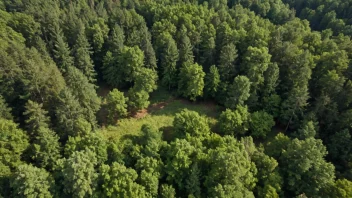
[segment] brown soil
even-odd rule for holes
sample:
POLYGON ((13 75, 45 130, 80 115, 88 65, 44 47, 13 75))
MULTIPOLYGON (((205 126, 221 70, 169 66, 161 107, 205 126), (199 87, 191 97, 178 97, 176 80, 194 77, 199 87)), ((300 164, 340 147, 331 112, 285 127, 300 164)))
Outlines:
POLYGON ((133 115, 134 118, 139 119, 143 118, 148 114, 148 110, 147 109, 143 109, 138 111, 133 115))
POLYGON ((156 111, 162 109, 171 102, 174 100, 172 99, 169 100, 164 102, 161 102, 150 105, 147 109, 143 109, 136 112, 133 116, 134 118, 139 119, 143 118, 148 115, 148 114, 156 111))

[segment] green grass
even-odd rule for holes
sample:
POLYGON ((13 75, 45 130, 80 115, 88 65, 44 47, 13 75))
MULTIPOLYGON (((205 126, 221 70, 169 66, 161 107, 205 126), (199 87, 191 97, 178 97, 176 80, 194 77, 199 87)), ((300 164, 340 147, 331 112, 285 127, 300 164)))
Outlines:
POLYGON ((216 119, 221 111, 221 108, 217 106, 211 102, 191 102, 183 99, 179 99, 173 96, 167 91, 161 88, 151 94, 150 99, 151 103, 148 109, 148 113, 145 117, 137 119, 132 117, 119 120, 116 126, 109 126, 102 130, 104 136, 109 139, 119 139, 126 135, 139 135, 141 127, 145 124, 149 124, 153 125, 166 132, 172 125, 175 114, 180 112, 186 108, 190 110, 198 112, 201 115, 208 117, 211 126, 215 126, 216 122, 216 119))

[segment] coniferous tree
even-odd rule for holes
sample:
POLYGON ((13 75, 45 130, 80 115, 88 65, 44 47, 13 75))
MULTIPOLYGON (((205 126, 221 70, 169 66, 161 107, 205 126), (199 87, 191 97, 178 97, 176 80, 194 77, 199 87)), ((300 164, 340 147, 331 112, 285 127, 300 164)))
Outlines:
POLYGON ((210 96, 215 98, 215 97, 217 93, 220 88, 220 82, 221 84, 220 75, 218 69, 215 65, 212 65, 210 68, 210 69, 209 73, 206 74, 205 79, 205 85, 204 90, 205 88, 205 93, 210 96))
POLYGON ((26 122, 28 130, 33 134, 34 133, 41 127, 45 128, 49 127, 48 125, 49 121, 50 121, 48 116, 47 115, 48 112, 44 109, 42 104, 39 104, 30 100, 26 103, 25 109, 26 107, 26 111, 23 114, 27 117, 26 122))
POLYGON ((53 170, 56 166, 56 164, 57 160, 61 158, 61 149, 59 141, 59 137, 55 132, 48 128, 41 127, 36 131, 36 136, 33 142, 32 148, 32 152, 33 152, 32 158, 38 166, 42 168, 46 168, 48 170, 53 170))
POLYGON ((12 120, 13 118, 11 114, 11 108, 7 105, 5 100, 2 96, 1 94, 0 96, 0 118, 9 119, 7 120, 12 120))
POLYGON ((85 28, 84 26, 81 22, 79 28, 78 32, 77 39, 74 46, 73 47, 73 53, 75 60, 75 66, 82 71, 83 74, 87 77, 90 82, 95 82, 95 75, 94 65, 92 60, 90 56, 91 56, 92 52, 90 50, 90 45, 86 37, 85 32, 85 28))
POLYGON ((65 40, 64 36, 60 28, 59 27, 55 29, 55 34, 54 38, 55 38, 53 51, 54 57, 54 59, 57 65, 62 72, 66 72, 67 68, 73 66, 74 62, 73 58, 71 55, 71 51, 68 45, 65 40))
POLYGON ((237 51, 237 50, 234 44, 230 43, 229 43, 225 45, 221 50, 220 56, 218 64, 219 72, 222 80, 226 81, 230 81, 235 75, 237 71, 236 70, 235 63, 238 56, 237 51))
POLYGON ((244 105, 244 102, 249 98, 250 94, 250 87, 251 83, 247 77, 245 76, 237 76, 229 87, 228 95, 226 99, 225 104, 226 107, 231 109, 235 109, 237 105, 244 105))
POLYGON ((176 65, 178 58, 179 60, 179 55, 175 41, 170 35, 165 42, 165 46, 162 53, 160 62, 162 70, 162 82, 169 90, 177 84, 177 69, 176 65))

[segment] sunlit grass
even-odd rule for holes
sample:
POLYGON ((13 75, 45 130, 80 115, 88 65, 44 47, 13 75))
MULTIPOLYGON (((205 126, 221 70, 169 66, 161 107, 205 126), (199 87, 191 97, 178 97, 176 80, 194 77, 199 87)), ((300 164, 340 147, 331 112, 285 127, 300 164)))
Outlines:
POLYGON ((210 126, 214 126, 217 122, 216 119, 220 112, 221 108, 210 102, 192 102, 182 99, 178 99, 171 95, 167 90, 159 89, 151 95, 150 99, 151 103, 148 109, 148 113, 145 117, 137 119, 132 117, 119 120, 115 126, 109 126, 102 130, 104 136, 109 139, 118 139, 126 135, 139 135, 142 125, 147 124, 153 125, 163 131, 166 129, 171 127, 172 125, 175 114, 180 112, 184 109, 187 109, 198 112, 199 114, 207 117, 209 121, 210 126))

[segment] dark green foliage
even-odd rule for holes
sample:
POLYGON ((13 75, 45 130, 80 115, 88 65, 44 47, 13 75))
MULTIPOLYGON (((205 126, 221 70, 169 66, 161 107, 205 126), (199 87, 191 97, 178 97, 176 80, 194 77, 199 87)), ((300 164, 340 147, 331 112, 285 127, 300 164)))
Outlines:
POLYGON ((71 54, 70 49, 68 45, 65 41, 64 39, 64 35, 62 33, 60 28, 54 30, 56 31, 54 36, 56 39, 54 42, 54 48, 53 50, 55 61, 59 68, 62 72, 66 72, 66 71, 69 67, 73 66, 74 62, 73 57, 69 54, 71 54))
POLYGON ((249 98, 250 94, 250 87, 251 83, 247 77, 245 76, 237 76, 229 87, 228 95, 225 102, 225 107, 232 109, 235 109, 237 105, 244 105, 245 101, 249 98))
POLYGON ((29 100, 26 104, 25 109, 26 107, 26 111, 23 114, 27 117, 26 122, 27 127, 28 129, 31 133, 35 133, 40 127, 46 128, 48 127, 49 119, 47 116, 47 114, 48 112, 43 109, 43 105, 29 100))
POLYGON ((330 139, 330 143, 328 145, 328 150, 333 159, 337 160, 341 160, 347 163, 351 162, 352 160, 352 151, 351 153, 352 147, 351 145, 352 139, 350 132, 346 129, 332 135, 330 139))
POLYGON ((57 119, 57 127, 61 138, 66 139, 70 136, 76 136, 79 131, 78 132, 79 125, 79 121, 86 121, 84 118, 84 113, 82 108, 77 100, 71 93, 69 90, 63 90, 61 94, 60 95, 60 99, 59 103, 58 103, 55 111, 57 119))
POLYGON ((177 74, 176 62, 178 61, 179 57, 179 55, 175 41, 170 35, 167 35, 165 43, 163 47, 163 51, 161 55, 161 59, 160 62, 162 70, 162 74, 163 78, 162 79, 162 83, 170 89, 170 88, 175 86, 176 82, 177 74))
POLYGON ((352 107, 352 39, 351 1, 283 0, 193 0, 189 1, 135 0, 54 1, 40 0, 0 0, 0 197, 252 197, 351 197, 352 161, 351 153, 352 107), (204 114, 182 109, 185 105, 204 114), (169 95, 157 89, 169 88, 169 95), (141 131, 135 131, 141 125, 141 131))
POLYGON ((234 44, 230 43, 229 43, 222 48, 220 54, 219 63, 218 61, 219 72, 222 80, 227 81, 231 81, 231 79, 235 76, 236 72, 235 62, 238 56, 237 54, 237 50, 234 44))
POLYGON ((237 141, 235 138, 229 136, 225 136, 222 140, 220 145, 216 148, 210 151, 209 155, 210 169, 206 177, 205 184, 208 190, 208 193, 213 196, 228 197, 236 196, 247 197, 254 197, 251 191, 255 184, 256 178, 255 180, 256 170, 255 165, 249 159, 249 154, 242 143, 237 141))
POLYGON ((95 72, 93 62, 90 56, 92 53, 90 47, 90 45, 86 37, 85 33, 85 29, 83 24, 82 23, 80 27, 79 27, 77 39, 75 44, 73 48, 73 52, 75 59, 75 66, 82 71, 83 74, 87 77, 90 82, 95 82, 95 72))
POLYGON ((213 64, 210 68, 210 69, 209 73, 206 74, 205 79, 205 93, 210 96, 213 97, 215 97, 219 89, 220 83, 221 82, 219 72, 216 66, 214 65, 213 64))
POLYGON ((12 120, 11 109, 6 103, 6 102, 2 96, 0 94, 0 117, 5 119, 12 120))
POLYGON ((84 115, 84 118, 88 121, 93 125, 95 125, 96 119, 96 114, 100 107, 101 100, 97 95, 94 84, 89 83, 88 79, 81 71, 74 67, 69 67, 65 76, 66 81, 68 86, 70 89, 72 94, 77 100, 81 106, 82 107, 81 109, 84 115))

